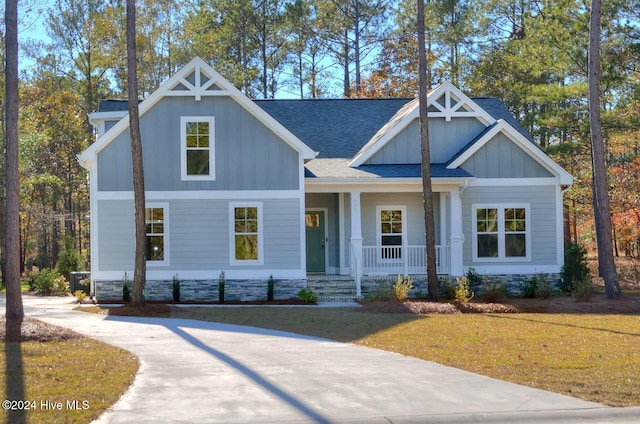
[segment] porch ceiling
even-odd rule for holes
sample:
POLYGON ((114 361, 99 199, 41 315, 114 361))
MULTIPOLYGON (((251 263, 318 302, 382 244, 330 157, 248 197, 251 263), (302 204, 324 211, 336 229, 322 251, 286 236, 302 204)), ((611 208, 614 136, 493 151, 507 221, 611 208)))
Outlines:
MULTIPOLYGON (((348 166, 348 159, 315 159, 305 163, 305 178, 310 179, 358 179, 405 178, 421 178, 421 164, 394 164, 362 165, 358 167, 352 167, 348 166)), ((451 179, 455 178, 466 179, 474 177, 466 171, 460 168, 452 169, 447 169, 445 164, 431 164, 430 168, 432 178, 436 179, 440 178, 447 179, 451 179)))

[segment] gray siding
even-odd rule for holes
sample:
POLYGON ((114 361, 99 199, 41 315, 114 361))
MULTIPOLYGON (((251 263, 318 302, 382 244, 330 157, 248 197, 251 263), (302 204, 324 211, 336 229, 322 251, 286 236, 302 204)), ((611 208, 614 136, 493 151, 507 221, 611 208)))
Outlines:
MULTIPOLYGON (((544 186, 522 187, 515 186, 513 187, 469 187, 464 191, 462 201, 462 208, 463 230, 465 237, 463 248, 464 266, 474 266, 472 259, 472 252, 473 234, 472 227, 474 220, 472 216, 472 205, 480 203, 521 203, 530 205, 530 218, 531 228, 529 232, 531 239, 531 261, 516 262, 518 261, 499 262, 505 264, 548 265, 557 263, 557 237, 561 236, 556 233, 556 186, 544 186)), ((485 261, 481 264, 486 265, 492 263, 485 261)))
POLYGON ((479 178, 525 178, 552 177, 553 175, 513 142, 507 138, 504 134, 500 133, 496 137, 481 148, 461 166, 466 171, 479 178))
MULTIPOLYGON (((474 118, 455 118, 448 122, 442 118, 430 118, 429 123, 431 163, 446 163, 481 132, 485 129, 485 125, 474 118)), ((420 148, 419 121, 415 120, 390 141, 366 163, 371 164, 391 164, 420 163, 420 148)))
MULTIPOLYGON (((191 97, 169 97, 163 99, 141 117, 141 131, 143 146, 145 181, 146 189, 154 191, 191 190, 290 190, 299 188, 299 156, 297 152, 273 133, 232 99, 225 97, 205 97, 198 103, 191 97), (180 166, 180 116, 215 116, 215 181, 182 181, 180 166)), ((98 191, 132 191, 131 155, 128 129, 98 153, 98 191)))
MULTIPOLYGON (((169 266, 152 266, 149 270, 175 269, 186 270, 228 269, 257 269, 264 268, 287 269, 300 269, 302 247, 301 249, 300 219, 301 207, 298 199, 260 199, 255 201, 262 202, 264 234, 264 264, 260 266, 249 265, 245 266, 230 265, 229 238, 229 227, 230 223, 229 204, 233 200, 179 200, 169 201, 169 242, 170 262, 169 266)), ((133 268, 134 242, 133 202, 124 200, 100 200, 98 204, 99 212, 98 217, 99 265, 100 271, 122 271, 133 268)))

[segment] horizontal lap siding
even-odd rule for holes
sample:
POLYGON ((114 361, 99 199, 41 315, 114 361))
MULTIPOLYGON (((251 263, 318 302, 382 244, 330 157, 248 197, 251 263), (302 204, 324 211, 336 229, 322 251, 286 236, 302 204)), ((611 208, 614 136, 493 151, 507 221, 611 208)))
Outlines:
MULTIPOLYGON (((556 186, 516 187, 469 187, 464 191, 462 206, 463 228, 465 239, 463 250, 465 266, 473 266, 472 255, 473 232, 472 227, 474 220, 472 213, 472 205, 481 203, 486 204, 497 204, 516 203, 529 204, 531 228, 528 234, 531 236, 531 261, 523 262, 500 262, 504 264, 547 265, 557 263, 557 238, 561 236, 556 231, 556 186)), ((489 265, 491 262, 482 262, 483 265, 489 265)))
MULTIPOLYGON (((301 210, 299 199, 258 199, 245 202, 262 202, 264 249, 264 264, 260 266, 230 266, 230 214, 229 203, 235 200, 168 200, 169 210, 169 240, 170 262, 169 266, 155 266, 147 268, 156 270, 169 269, 194 270, 221 269, 257 269, 261 268, 300 269, 301 253, 300 216, 301 210)), ((98 201, 99 250, 99 267, 101 271, 116 271, 133 268, 134 243, 133 202, 120 200, 98 201)))

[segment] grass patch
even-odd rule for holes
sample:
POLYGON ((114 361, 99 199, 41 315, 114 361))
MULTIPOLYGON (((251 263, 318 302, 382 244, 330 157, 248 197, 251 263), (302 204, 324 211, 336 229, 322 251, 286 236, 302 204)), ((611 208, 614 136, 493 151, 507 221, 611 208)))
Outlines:
POLYGON ((5 399, 14 399, 18 398, 34 402, 35 407, 21 416, 19 412, 2 410, 3 422, 54 423, 88 423, 94 420, 100 415, 120 397, 133 381, 139 365, 137 359, 128 352, 89 338, 75 336, 74 338, 52 341, 27 341, 20 343, 8 343, 0 342, 0 361, 2 368, 0 375, 0 398, 5 399), (61 410, 43 407, 42 402, 61 403, 61 410), (71 409, 74 400, 76 404, 77 409, 71 409))
POLYGON ((268 328, 332 339, 395 352, 455 367, 499 379, 614 406, 638 406, 640 389, 640 335, 637 315, 530 314, 470 314, 421 316, 408 314, 387 313, 383 314, 365 313, 346 308, 326 309, 266 308, 181 308, 173 310, 176 317, 268 328))

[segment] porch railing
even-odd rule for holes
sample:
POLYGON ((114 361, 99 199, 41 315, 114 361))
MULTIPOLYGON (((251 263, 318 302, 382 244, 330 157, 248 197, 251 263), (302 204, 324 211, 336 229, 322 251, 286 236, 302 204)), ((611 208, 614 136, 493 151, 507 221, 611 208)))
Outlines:
MULTIPOLYGON (((426 246, 363 246, 362 263, 362 271, 364 275, 369 275, 424 274, 426 273, 426 246)), ((436 245, 436 272, 439 274, 448 274, 450 271, 450 250, 448 245, 436 245)))

